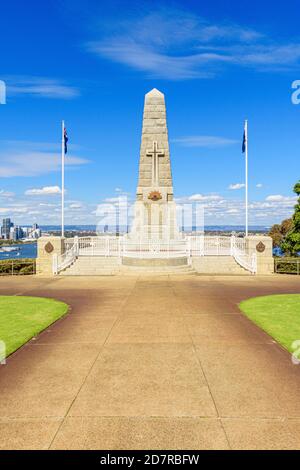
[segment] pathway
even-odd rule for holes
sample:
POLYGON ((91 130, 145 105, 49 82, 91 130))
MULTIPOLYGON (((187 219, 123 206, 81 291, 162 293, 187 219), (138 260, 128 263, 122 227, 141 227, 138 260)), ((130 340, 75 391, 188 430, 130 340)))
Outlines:
POLYGON ((184 276, 137 278, 131 277, 47 278, 0 278, 0 294, 19 294, 51 297, 63 300, 73 306, 70 315, 53 326, 10 358, 6 366, 0 366, 0 448, 103 449, 187 449, 300 448, 300 366, 292 366, 291 357, 239 312, 237 303, 244 298, 273 293, 299 292, 299 278, 275 275, 271 277, 240 277, 184 276))

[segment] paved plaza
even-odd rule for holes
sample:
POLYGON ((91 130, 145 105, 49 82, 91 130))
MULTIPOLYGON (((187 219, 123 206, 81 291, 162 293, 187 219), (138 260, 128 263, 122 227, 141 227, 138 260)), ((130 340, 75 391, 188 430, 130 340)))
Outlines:
POLYGON ((0 366, 0 435, 0 449, 187 449, 300 448, 300 367, 292 364, 290 355, 240 313, 237 303, 250 297, 275 293, 299 293, 299 279, 291 276, 259 276, 175 276, 111 277, 1 278, 0 294, 43 296, 63 300, 71 306, 70 314, 48 329, 9 358, 6 366, 0 366))

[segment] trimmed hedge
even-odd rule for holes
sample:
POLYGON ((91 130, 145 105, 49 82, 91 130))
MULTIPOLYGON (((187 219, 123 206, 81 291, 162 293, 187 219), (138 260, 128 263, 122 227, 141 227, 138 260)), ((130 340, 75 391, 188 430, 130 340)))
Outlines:
POLYGON ((12 259, 8 260, 0 260, 0 275, 26 275, 35 274, 36 270, 36 260, 34 259, 12 259))
POLYGON ((294 274, 300 274, 300 257, 298 258, 285 258, 275 259, 275 263, 276 271, 277 273, 294 274))

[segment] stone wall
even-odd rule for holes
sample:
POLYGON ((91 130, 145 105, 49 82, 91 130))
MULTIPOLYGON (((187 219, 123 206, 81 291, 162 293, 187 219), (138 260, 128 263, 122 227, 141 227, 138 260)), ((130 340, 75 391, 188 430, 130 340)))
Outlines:
POLYGON ((246 249, 249 254, 256 253, 257 257, 257 273, 262 275, 267 274, 273 274, 274 272, 273 244, 272 238, 268 236, 262 235, 253 235, 246 237, 246 249))
POLYGON ((64 237, 55 236, 50 237, 42 237, 38 239, 38 249, 36 265, 36 272, 38 275, 53 276, 53 254, 60 255, 64 252, 64 237))

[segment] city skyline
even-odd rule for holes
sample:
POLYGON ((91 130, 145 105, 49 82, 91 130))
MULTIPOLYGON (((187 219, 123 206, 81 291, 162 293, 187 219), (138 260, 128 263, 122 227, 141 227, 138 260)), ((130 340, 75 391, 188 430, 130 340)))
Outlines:
POLYGON ((21 226, 16 224, 9 218, 2 218, 2 224, 0 228, 0 238, 6 240, 12 240, 16 241, 21 240, 36 240, 41 237, 42 233, 41 229, 37 223, 34 223, 30 226, 21 226))
POLYGON ((220 0, 213 7, 204 2, 127 2, 127 8, 120 8, 119 0, 100 7, 96 1, 89 0, 85 5, 78 1, 50 2, 36 11, 33 20, 30 9, 20 1, 2 6, 3 16, 12 16, 17 4, 19 13, 15 19, 16 27, 12 32, 5 23, 0 33, 6 51, 2 56, 2 79, 7 85, 6 105, 0 105, 0 218, 11 217, 20 226, 33 222, 43 225, 60 225, 60 146, 61 120, 65 119, 69 137, 69 150, 66 160, 66 225, 98 224, 97 213, 103 204, 115 204, 118 197, 127 197, 133 203, 137 184, 140 137, 144 94, 154 87, 165 93, 175 196, 177 203, 199 202, 205 205, 205 225, 242 225, 244 221, 244 158, 241 151, 244 119, 249 119, 249 225, 272 225, 291 215, 296 201, 292 188, 297 180, 299 139, 298 126, 300 107, 292 104, 292 83, 300 77, 300 43, 297 20, 279 4, 273 5, 271 18, 268 6, 254 1, 251 8, 256 14, 255 22, 246 17, 242 6, 224 6, 220 0))

